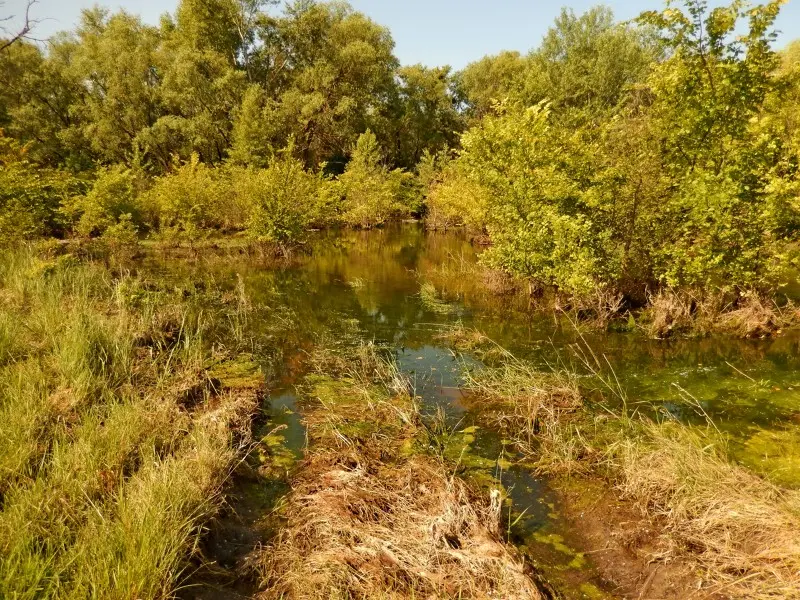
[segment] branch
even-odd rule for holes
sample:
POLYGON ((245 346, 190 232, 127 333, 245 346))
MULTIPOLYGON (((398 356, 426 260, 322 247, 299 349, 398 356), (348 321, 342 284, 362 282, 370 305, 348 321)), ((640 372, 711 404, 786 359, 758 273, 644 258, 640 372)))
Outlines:
MULTIPOLYGON (((0 43, 0 52, 2 52, 19 40, 23 39, 27 39, 28 35, 32 30, 34 26, 38 23, 38 20, 32 19, 30 16, 31 7, 39 1, 37 0, 28 0, 26 6, 23 24, 20 30, 9 39, 0 43)), ((10 16, 0 20, 5 21, 10 20, 12 17, 10 16)))

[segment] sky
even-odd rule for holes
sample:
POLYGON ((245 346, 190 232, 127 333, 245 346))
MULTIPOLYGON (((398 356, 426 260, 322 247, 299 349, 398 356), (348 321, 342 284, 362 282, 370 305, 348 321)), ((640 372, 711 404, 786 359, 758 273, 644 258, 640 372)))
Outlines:
MULTIPOLYGON (((465 0, 349 0, 354 7, 390 29, 396 44, 395 53, 403 64, 422 63, 431 66, 448 64, 457 69, 488 54, 495 54, 503 49, 525 52, 536 46, 563 6, 570 7, 578 14, 601 2, 612 8, 618 19, 630 19, 645 10, 664 8, 663 0, 465 0)), ((58 31, 74 28, 82 9, 96 4, 96 0, 38 0, 31 14, 42 21, 36 27, 35 35, 43 39, 58 31)), ((162 13, 174 10, 178 0, 107 0, 98 3, 112 9, 124 8, 132 13, 141 15, 145 22, 156 24, 162 13)), ((775 27, 781 31, 778 47, 800 37, 800 0, 788 0, 775 27)), ((24 14, 25 0, 0 0, 0 17, 24 14)))

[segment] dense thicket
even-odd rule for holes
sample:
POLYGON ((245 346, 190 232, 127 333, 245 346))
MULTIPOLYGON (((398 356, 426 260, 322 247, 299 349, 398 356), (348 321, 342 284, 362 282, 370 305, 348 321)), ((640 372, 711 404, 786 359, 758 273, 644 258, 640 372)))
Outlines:
POLYGON ((713 10, 695 0, 621 24, 602 6, 579 16, 565 9, 537 48, 526 55, 511 51, 479 60, 456 74, 447 67, 400 66, 389 31, 342 3, 301 0, 280 6, 270 0, 184 0, 155 27, 126 12, 85 11, 80 26, 40 47, 20 40, 0 52, 0 164, 0 237, 7 241, 37 234, 101 236, 111 228, 191 240, 209 230, 247 230, 253 240, 286 246, 302 241, 308 228, 336 223, 367 228, 408 214, 425 214, 431 227, 469 226, 492 242, 485 260, 542 288, 551 287, 576 299, 595 294, 641 302, 664 288, 718 293, 734 302, 745 293, 775 293, 794 267, 800 221, 800 54, 797 43, 776 54, 772 29, 781 1, 750 7, 739 1, 713 10))
POLYGON ((526 58, 506 54, 471 65, 460 77, 461 93, 472 99, 474 124, 463 136, 460 151, 428 198, 432 214, 462 215, 462 223, 487 231, 493 245, 485 257, 495 265, 529 279, 535 287, 552 286, 574 298, 588 297, 599 289, 643 302, 649 293, 670 288, 717 294, 734 305, 744 294, 775 292, 795 272, 800 206, 798 171, 798 73, 795 45, 781 56, 772 50, 775 34, 770 30, 782 2, 750 8, 739 2, 709 11, 701 0, 688 0, 684 12, 675 8, 642 14, 634 24, 616 24, 605 9, 594 9, 579 18, 565 10, 538 49, 526 58), (492 79, 493 95, 487 97, 482 82, 492 79))

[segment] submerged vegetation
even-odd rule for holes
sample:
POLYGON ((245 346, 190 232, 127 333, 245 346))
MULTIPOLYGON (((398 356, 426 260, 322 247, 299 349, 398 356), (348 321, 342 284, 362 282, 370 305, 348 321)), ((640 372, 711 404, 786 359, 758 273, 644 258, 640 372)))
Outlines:
POLYGON ((563 372, 543 372, 503 351, 498 353, 494 344, 479 333, 456 329, 448 336, 452 344, 475 353, 494 352, 496 366, 471 373, 468 386, 477 401, 491 402, 488 418, 496 420, 508 431, 537 472, 565 482, 572 478, 599 478, 613 486, 617 497, 638 507, 642 518, 650 521, 659 533, 654 561, 688 561, 700 575, 699 584, 706 593, 738 598, 790 598, 800 594, 800 547, 797 542, 800 525, 800 491, 778 486, 731 459, 726 438, 710 420, 705 428, 691 427, 663 416, 656 418, 630 411, 613 374, 603 375, 600 362, 591 368, 608 396, 618 395, 621 405, 616 409, 604 401, 585 399, 575 377, 563 372))
POLYGON ((534 599, 543 598, 520 557, 502 541, 500 491, 496 490, 488 497, 471 489, 451 473, 453 467, 431 449, 429 431, 402 375, 371 346, 363 346, 339 355, 317 355, 316 361, 323 374, 310 374, 305 384, 309 404, 304 411, 310 444, 309 453, 294 482, 285 513, 287 525, 263 557, 269 598, 395 598, 434 597, 534 599))

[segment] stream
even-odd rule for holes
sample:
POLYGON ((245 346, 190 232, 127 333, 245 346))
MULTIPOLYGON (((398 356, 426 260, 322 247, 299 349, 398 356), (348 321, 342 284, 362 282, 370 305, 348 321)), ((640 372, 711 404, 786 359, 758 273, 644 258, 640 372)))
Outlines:
POLYGON ((464 367, 481 368, 475 360, 456 355, 438 337, 445 328, 460 325, 480 331, 506 349, 544 369, 568 367, 581 375, 589 394, 598 387, 575 348, 591 349, 618 393, 602 396, 615 409, 624 401, 629 409, 682 421, 691 427, 716 427, 729 437, 732 458, 787 487, 800 487, 800 332, 791 332, 773 339, 744 340, 725 338, 651 340, 638 333, 582 332, 551 315, 531 314, 507 295, 486 293, 486 284, 470 269, 481 251, 458 233, 430 234, 417 224, 401 224, 374 231, 319 233, 308 256, 270 266, 248 257, 191 261, 150 254, 144 267, 167 276, 198 279, 210 276, 225 286, 242 286, 253 305, 264 304, 293 322, 292 336, 280 339, 280 361, 272 360, 268 376, 271 426, 281 426, 288 448, 299 455, 306 440, 292 384, 304 351, 322 336, 348 332, 393 349, 399 368, 411 378, 425 414, 442 413, 450 429, 469 439, 471 467, 501 481, 508 492, 508 537, 549 576, 556 573, 567 598, 612 598, 612 590, 572 541, 574 537, 560 515, 557 497, 547 484, 514 463, 516 454, 499 432, 479 425, 479 409, 461 404, 464 367))

